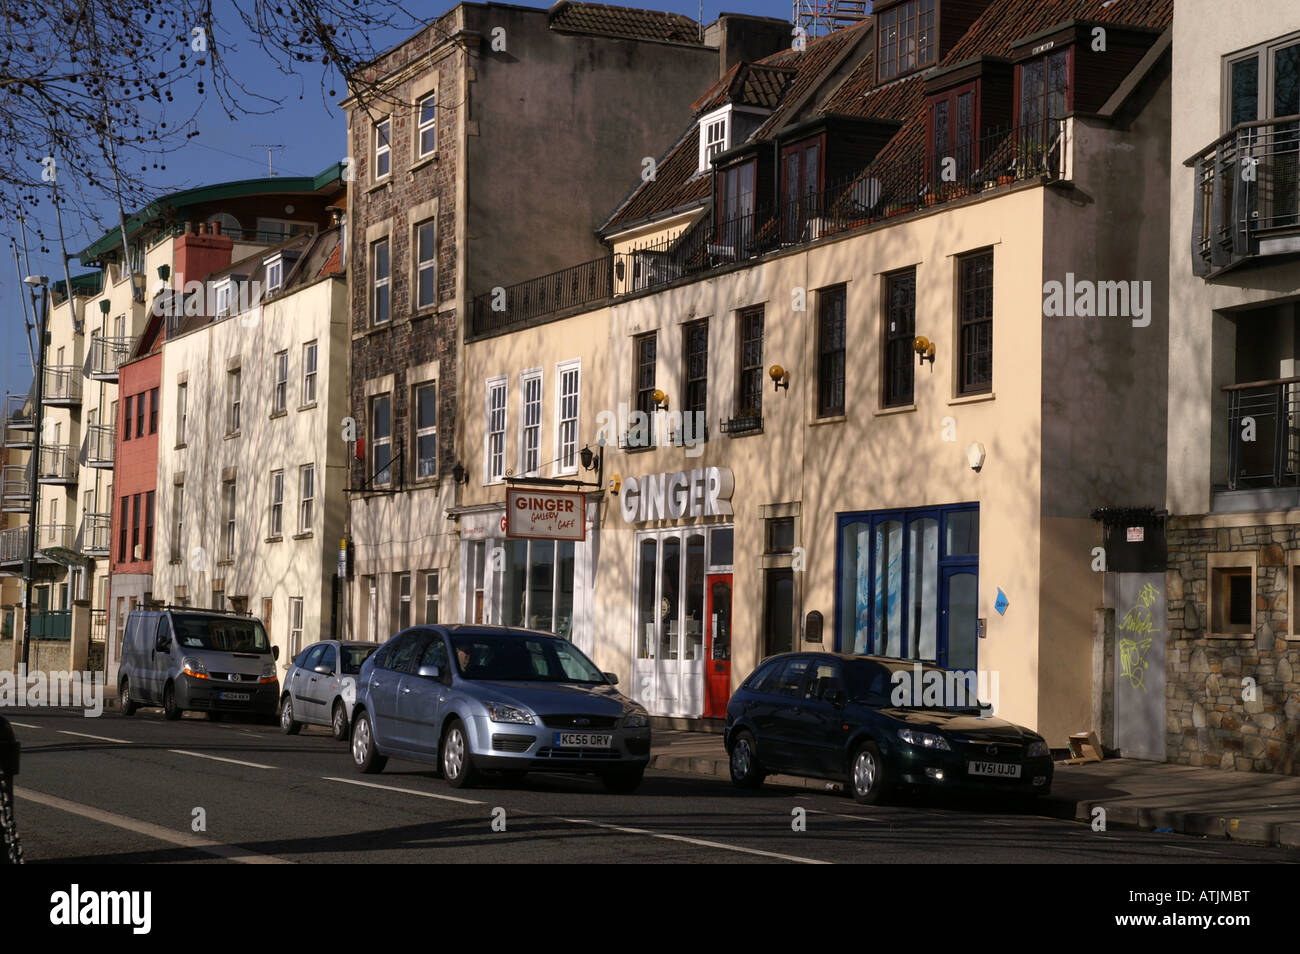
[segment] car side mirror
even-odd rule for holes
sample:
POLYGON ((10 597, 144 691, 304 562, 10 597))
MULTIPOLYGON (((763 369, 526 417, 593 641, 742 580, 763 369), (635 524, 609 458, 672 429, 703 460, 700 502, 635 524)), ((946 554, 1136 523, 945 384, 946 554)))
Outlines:
POLYGON ((332 669, 326 665, 322 664, 315 667, 314 671, 320 675, 331 676, 334 674, 332 669))
POLYGON ((847 702, 845 692, 841 689, 835 689, 829 696, 828 700, 830 704, 836 708, 843 708, 847 702))
POLYGON ((616 673, 608 672, 603 672, 602 674, 606 679, 610 685, 619 685, 619 678, 616 673))
POLYGON ((441 672, 440 667, 433 665, 421 665, 417 671, 417 676, 424 678, 437 680, 441 679, 441 672))
POLYGON ((161 653, 165 653, 170 650, 171 642, 170 638, 166 636, 160 636, 156 638, 155 647, 155 651, 161 653))
POLYGON ((274 645, 272 648, 273 659, 278 660, 280 656, 280 648, 278 645, 274 645))

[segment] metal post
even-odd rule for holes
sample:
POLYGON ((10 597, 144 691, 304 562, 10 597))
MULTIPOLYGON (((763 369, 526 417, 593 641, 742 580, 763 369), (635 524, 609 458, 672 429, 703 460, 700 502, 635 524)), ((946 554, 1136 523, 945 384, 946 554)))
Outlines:
POLYGON ((39 483, 43 420, 43 376, 48 320, 49 297, 48 284, 41 281, 41 315, 37 325, 37 338, 33 418, 32 483, 30 494, 27 544, 23 570, 24 592, 23 596, 24 624, 22 655, 22 664, 25 668, 29 664, 32 626, 31 604, 35 547, 35 538, 39 505, 39 483))

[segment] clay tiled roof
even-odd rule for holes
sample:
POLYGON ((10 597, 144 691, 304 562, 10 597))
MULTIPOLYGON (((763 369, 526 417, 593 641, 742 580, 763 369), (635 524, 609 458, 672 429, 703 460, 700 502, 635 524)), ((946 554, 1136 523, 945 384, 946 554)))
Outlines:
POLYGON ((778 106, 791 79, 798 72, 792 67, 773 66, 762 63, 736 63, 705 93, 691 107, 697 115, 717 108, 729 102, 772 110, 778 106))
POLYGON ((573 32, 698 45, 702 45, 700 25, 689 17, 674 13, 562 0, 550 8, 549 22, 552 29, 573 32))
POLYGON ((607 222, 603 230, 619 227, 658 215, 663 215, 674 209, 694 203, 702 203, 710 196, 711 178, 708 174, 698 174, 699 127, 693 122, 690 128, 657 165, 655 178, 641 184, 607 222))

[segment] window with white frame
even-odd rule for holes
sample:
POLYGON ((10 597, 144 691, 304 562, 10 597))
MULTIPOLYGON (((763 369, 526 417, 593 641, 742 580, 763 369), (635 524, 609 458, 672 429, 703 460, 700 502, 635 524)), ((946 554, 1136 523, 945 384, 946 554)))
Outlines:
POLYGON ((542 392, 542 373, 539 369, 521 373, 521 417, 520 470, 522 474, 533 475, 537 473, 540 467, 540 451, 542 392))
POLYGON ((388 322, 390 317, 391 262, 389 240, 385 237, 372 243, 371 256, 372 292, 371 297, 373 323, 377 325, 388 322))
POLYGON ((731 115, 730 106, 706 115, 700 119, 699 152, 699 172, 708 171, 713 157, 725 151, 729 146, 730 121, 731 115))
POLYGON ((434 153, 437 149, 436 136, 436 94, 431 93, 420 100, 418 104, 418 121, 417 132, 419 157, 423 158, 434 153))
POLYGON ((215 312, 215 317, 225 317, 232 314, 234 299, 234 284, 232 279, 227 279, 216 283, 214 292, 215 312))
POLYGON ((396 594, 395 616, 398 630, 404 630, 412 624, 411 613, 411 573, 404 573, 397 576, 394 590, 396 594))
POLYGON ((424 572, 424 613, 423 624, 430 625, 438 622, 439 584, 439 570, 429 570, 424 572))
POLYGON ((506 408, 507 392, 507 382, 504 377, 487 381, 486 406, 485 456, 485 482, 499 481, 504 475, 504 457, 507 414, 506 408))
POLYGON ((228 420, 228 433, 232 434, 240 432, 241 414, 241 370, 237 368, 228 372, 229 415, 228 420))
POLYGON ((283 283, 284 261, 282 257, 277 256, 265 262, 265 276, 266 294, 270 295, 279 290, 283 283))
POLYGON ((318 344, 315 340, 303 345, 303 372, 302 405, 314 404, 317 399, 317 391, 316 387, 317 377, 318 344))
POLYGON ((375 180, 377 181, 388 176, 391 170, 391 146, 390 142, 391 120, 386 118, 375 124, 375 143, 374 147, 375 155, 375 180))
POLYGON ((274 538, 282 537, 283 523, 284 476, 283 470, 276 470, 270 474, 270 498, 269 537, 274 538))
POLYGON ((429 219, 416 225, 416 285, 417 291, 416 300, 417 308, 426 308, 434 306, 437 300, 436 275, 436 232, 434 219, 429 219))
POLYGON ((437 415, 437 392, 436 383, 416 385, 414 396, 414 444, 416 451, 416 479, 431 478, 437 475, 437 433, 436 429, 437 415))
POLYGON ((304 622, 304 601, 302 597, 290 597, 290 635, 291 657, 296 657, 302 649, 304 622))
POLYGON ((233 561, 235 554, 235 540, 237 489, 237 481, 232 479, 223 483, 223 543, 222 550, 225 560, 233 561))
POLYGON ((287 396, 288 361, 288 350, 276 352, 274 359, 273 413, 282 413, 286 410, 287 396))
POLYGON ((300 467, 300 500, 298 533, 303 534, 311 532, 313 526, 315 489, 314 484, 314 464, 305 464, 300 467))
POLYGON ((371 398, 371 446, 373 486, 388 486, 391 482, 392 434, 391 423, 391 400, 389 394, 381 394, 371 398))
POLYGON ((579 412, 580 366, 577 360, 557 365, 558 383, 556 401, 556 469, 558 473, 574 473, 577 469, 577 441, 579 422, 579 412))

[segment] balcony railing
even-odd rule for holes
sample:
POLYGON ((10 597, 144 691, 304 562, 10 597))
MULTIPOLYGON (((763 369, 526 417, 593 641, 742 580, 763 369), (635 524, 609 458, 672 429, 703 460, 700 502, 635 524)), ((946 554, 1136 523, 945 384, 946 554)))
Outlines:
POLYGON ((69 483, 77 481, 77 459, 71 446, 66 444, 56 444, 54 445, 45 445, 40 448, 38 475, 39 481, 46 483, 69 483))
POLYGON ((0 473, 0 485, 2 493, 3 512, 27 512, 30 504, 33 472, 33 464, 30 459, 26 465, 5 465, 0 473))
POLYGON ((6 396, 5 409, 3 443, 5 447, 30 448, 33 444, 35 426, 34 403, 34 390, 26 394, 10 394, 6 396))
POLYGON ((78 535, 78 544, 77 549, 86 554, 105 555, 109 553, 111 540, 111 515, 104 513, 88 513, 84 515, 78 535))
POLYGON ((89 377, 96 380, 115 382, 118 377, 119 367, 129 354, 131 339, 126 337, 107 337, 96 335, 91 338, 88 356, 84 372, 89 377))
POLYGON ((57 365, 44 368, 43 403, 63 405, 80 404, 82 393, 82 373, 80 368, 74 365, 57 365))
POLYGON ((1068 120, 1049 120, 991 134, 950 156, 932 156, 921 149, 869 165, 863 172, 831 184, 821 191, 750 208, 719 221, 709 212, 686 231, 654 245, 605 257, 476 296, 473 302, 468 333, 471 338, 501 333, 545 317, 625 295, 642 292, 779 251, 870 226, 882 220, 945 203, 1019 180, 1064 177, 1068 162, 1068 120))
POLYGON ((1228 402, 1228 486, 1231 491, 1247 487, 1300 486, 1300 376, 1282 379, 1232 384, 1224 387, 1228 402))
POLYGON ((26 558, 28 526, 21 526, 0 530, 0 564, 10 564, 22 561, 26 558))
POLYGON ((1208 276, 1256 256, 1300 251, 1300 114, 1239 125, 1186 162, 1194 168, 1194 188, 1192 254, 1194 274, 1208 276))
POLYGON ((108 631, 107 622, 107 613, 106 609, 96 609, 92 608, 90 612, 90 637, 93 642, 102 642, 106 640, 108 631))
POLYGON ((75 527, 69 524, 42 524, 37 526, 36 547, 38 551, 50 548, 74 549, 74 541, 75 527))
POLYGON ((114 427, 109 425, 93 425, 87 428, 86 438, 83 443, 81 457, 86 466, 100 468, 112 468, 114 462, 115 444, 116 436, 114 427))

